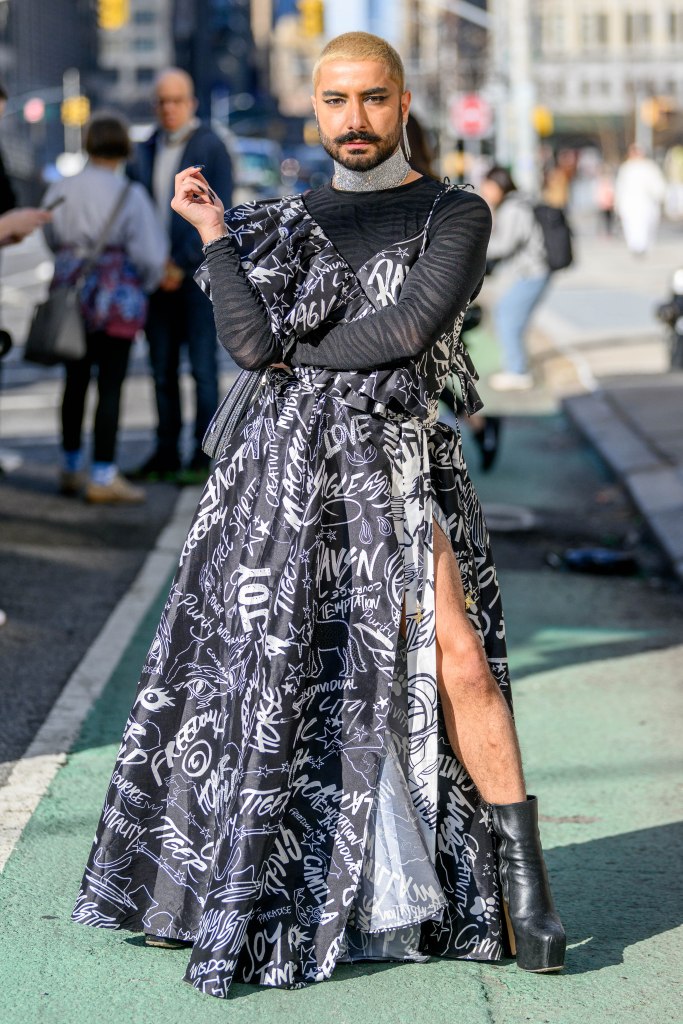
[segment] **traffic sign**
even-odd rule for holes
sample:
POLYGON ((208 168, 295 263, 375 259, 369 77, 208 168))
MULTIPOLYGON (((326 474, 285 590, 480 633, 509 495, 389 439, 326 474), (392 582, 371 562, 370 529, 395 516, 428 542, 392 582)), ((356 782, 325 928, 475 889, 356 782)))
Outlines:
POLYGON ((24 120, 30 124, 36 124, 42 121, 45 115, 45 101, 40 97, 33 97, 24 102, 23 111, 24 120))
POLYGON ((62 123, 68 127, 81 127, 88 121, 90 114, 90 104, 88 98, 82 95, 74 95, 64 99, 61 105, 61 115, 62 123))
POLYGON ((450 103, 450 118, 451 128, 456 137, 477 139, 486 137, 491 131, 493 119, 491 106, 487 100, 479 94, 473 93, 455 97, 450 103))

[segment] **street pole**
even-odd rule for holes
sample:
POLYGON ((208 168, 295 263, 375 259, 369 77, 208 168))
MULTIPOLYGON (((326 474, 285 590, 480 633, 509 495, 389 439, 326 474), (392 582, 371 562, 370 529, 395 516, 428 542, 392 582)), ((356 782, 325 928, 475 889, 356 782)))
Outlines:
POLYGON ((495 163, 508 167, 512 162, 512 153, 510 140, 509 79, 509 64, 508 26, 506 0, 489 0, 491 27, 489 35, 489 45, 490 65, 488 91, 494 112, 495 163))
POLYGON ((535 102, 535 91, 531 70, 530 17, 530 0, 508 0, 509 74, 510 89, 513 112, 512 121, 514 129, 513 152, 513 170, 517 184, 522 190, 533 193, 537 189, 536 148, 536 135, 533 123, 533 113, 535 102))
MULTIPOLYGON (((64 124, 64 149, 65 153, 80 153, 82 145, 82 129, 80 125, 72 125, 64 124)), ((80 96, 80 74, 78 69, 71 68, 64 71, 63 76, 63 96, 64 100, 80 96)))

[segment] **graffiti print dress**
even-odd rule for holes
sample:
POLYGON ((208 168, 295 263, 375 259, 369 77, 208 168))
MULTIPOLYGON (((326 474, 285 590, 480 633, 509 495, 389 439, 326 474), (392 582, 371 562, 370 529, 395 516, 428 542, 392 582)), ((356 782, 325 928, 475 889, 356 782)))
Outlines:
MULTIPOLYGON (((469 615, 485 646, 491 670, 509 699, 500 596, 482 512, 465 468, 458 434, 437 420, 437 401, 448 373, 456 372, 469 403, 476 403, 472 369, 459 338, 462 315, 430 349, 401 367, 370 372, 304 368, 265 370, 257 399, 208 479, 142 673, 73 915, 82 924, 159 934, 193 943, 186 980, 205 993, 225 998, 233 981, 293 987, 328 978, 338 962, 366 959, 420 960, 430 955, 488 960, 502 956, 503 944, 492 835, 475 786, 449 746, 437 695, 433 547, 434 521, 451 541, 460 568, 469 615), (399 630, 404 599, 407 625, 405 640, 399 630)), ((353 273, 298 197, 237 207, 226 220, 248 278, 269 311, 274 333, 302 329, 314 307, 351 322, 366 317, 399 295, 402 282, 428 246, 427 229, 384 250, 353 273)))

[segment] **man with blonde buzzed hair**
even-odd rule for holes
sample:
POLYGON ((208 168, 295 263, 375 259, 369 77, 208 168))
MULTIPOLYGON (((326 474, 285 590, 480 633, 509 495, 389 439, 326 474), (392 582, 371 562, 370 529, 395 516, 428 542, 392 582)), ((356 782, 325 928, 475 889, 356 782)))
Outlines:
POLYGON ((138 146, 130 176, 145 185, 155 202, 161 219, 170 236, 170 257, 160 287, 151 298, 146 328, 155 387, 158 421, 155 451, 132 475, 137 480, 177 479, 181 464, 179 445, 182 426, 179 380, 180 349, 186 345, 195 386, 196 403, 193 452, 189 465, 179 479, 188 483, 204 480, 208 472, 209 461, 201 449, 202 438, 218 404, 218 378, 216 336, 211 308, 194 284, 192 276, 202 260, 201 244, 193 228, 170 208, 175 175, 180 168, 189 165, 201 165, 210 176, 221 199, 229 206, 232 194, 232 173, 231 160, 221 139, 196 117, 197 104, 192 78, 181 68, 169 68, 158 74, 154 89, 154 104, 159 127, 147 141, 138 146))
POLYGON ((245 371, 208 432, 207 449, 217 458, 182 551, 179 567, 140 681, 74 916, 85 924, 143 930, 152 946, 193 945, 186 980, 205 993, 226 998, 233 981, 293 988, 329 978, 338 962, 368 960, 422 961, 429 955, 487 961, 515 954, 520 969, 555 972, 564 966, 565 934, 550 895, 538 831, 536 798, 527 797, 512 714, 500 593, 483 515, 465 465, 458 432, 438 421, 438 398, 450 373, 457 375, 468 413, 480 408, 474 369, 459 338, 464 316, 484 277, 492 215, 481 197, 416 173, 402 144, 410 103, 400 58, 387 42, 363 32, 333 39, 316 63, 313 102, 322 142, 335 161, 332 181, 302 195, 244 204, 226 213, 209 177, 190 165, 177 174, 173 209, 197 229, 207 259, 196 279, 212 299, 219 340, 245 371))

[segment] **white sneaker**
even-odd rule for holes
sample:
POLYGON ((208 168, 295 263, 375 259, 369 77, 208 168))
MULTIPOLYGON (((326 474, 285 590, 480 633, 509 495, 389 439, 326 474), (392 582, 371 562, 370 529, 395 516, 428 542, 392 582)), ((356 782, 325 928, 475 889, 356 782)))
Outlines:
POLYGON ((504 371, 492 374, 488 379, 488 384, 491 389, 498 391, 526 391, 534 388, 534 381, 532 375, 527 373, 520 374, 504 371))

